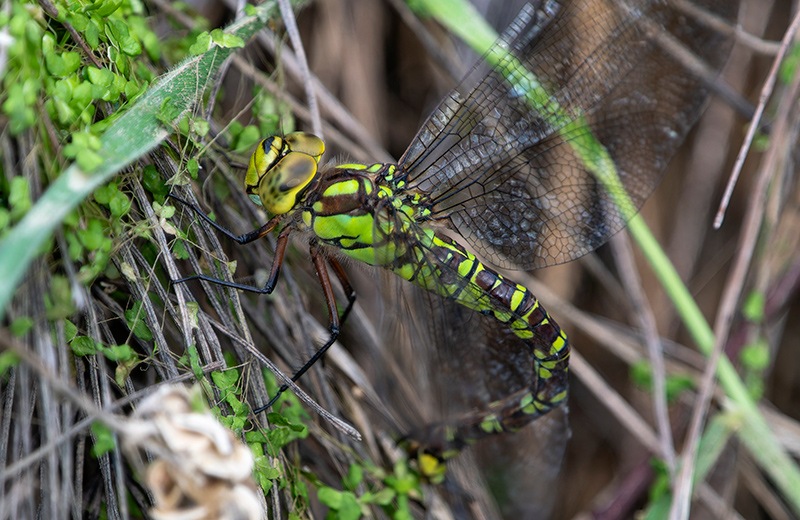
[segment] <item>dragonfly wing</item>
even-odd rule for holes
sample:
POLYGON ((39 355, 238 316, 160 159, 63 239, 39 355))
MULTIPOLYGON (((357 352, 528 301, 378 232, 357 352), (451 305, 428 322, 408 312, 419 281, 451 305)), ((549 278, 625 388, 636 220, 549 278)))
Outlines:
MULTIPOLYGON (((730 48, 730 38, 712 31, 670 2, 642 0, 612 0, 593 10, 584 2, 542 2, 537 9, 524 12, 486 58, 506 55, 492 70, 480 64, 450 93, 424 124, 400 162, 411 190, 427 194, 431 219, 448 220, 478 252, 493 263, 505 267, 536 268, 572 260, 600 246, 626 222, 581 155, 587 149, 587 137, 599 144, 613 161, 622 184, 637 209, 656 186, 666 164, 701 111, 709 89, 675 57, 674 44, 700 58, 711 70, 721 69, 730 48), (536 109, 519 86, 513 87, 498 70, 504 68, 506 76, 529 77, 533 74, 546 95, 536 109)), ((729 21, 736 13, 736 3, 725 0, 699 0, 695 3, 729 21)))

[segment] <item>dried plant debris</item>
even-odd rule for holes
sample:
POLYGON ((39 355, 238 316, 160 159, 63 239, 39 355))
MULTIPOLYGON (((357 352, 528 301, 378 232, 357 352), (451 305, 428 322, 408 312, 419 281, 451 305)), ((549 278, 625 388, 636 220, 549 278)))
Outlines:
POLYGON ((153 495, 155 506, 149 512, 154 518, 165 520, 238 519, 259 519, 264 517, 263 499, 252 478, 254 460, 250 449, 240 441, 209 412, 197 411, 193 405, 196 401, 185 387, 169 385, 161 388, 142 401, 133 416, 128 429, 123 433, 128 451, 144 448, 155 457, 146 470, 146 483, 153 495))

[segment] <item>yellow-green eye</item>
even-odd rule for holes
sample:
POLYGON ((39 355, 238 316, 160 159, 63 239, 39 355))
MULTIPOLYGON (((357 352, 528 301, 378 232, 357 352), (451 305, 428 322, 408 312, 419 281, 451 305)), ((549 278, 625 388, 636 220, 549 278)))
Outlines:
POLYGON ((245 179, 245 188, 252 201, 264 207, 269 213, 275 215, 287 213, 296 205, 300 194, 316 176, 319 159, 324 152, 324 143, 317 136, 300 132, 295 132, 284 137, 274 136, 262 141, 252 155, 245 179))
POLYGON ((324 143, 320 138, 314 135, 303 132, 293 132, 284 137, 285 142, 293 152, 301 152, 310 156, 318 161, 324 152, 325 148, 324 143))
POLYGON ((249 166, 245 178, 245 191, 256 204, 263 205, 257 194, 258 186, 261 178, 268 173, 282 155, 284 146, 283 139, 278 136, 273 136, 261 141, 251 156, 249 166))

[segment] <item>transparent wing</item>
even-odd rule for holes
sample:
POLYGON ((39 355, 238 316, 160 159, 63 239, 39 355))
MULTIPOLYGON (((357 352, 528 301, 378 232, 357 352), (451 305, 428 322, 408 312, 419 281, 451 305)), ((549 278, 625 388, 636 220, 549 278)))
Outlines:
MULTIPOLYGON (((702 59, 712 71, 722 67, 731 45, 729 39, 707 28, 677 7, 678 2, 635 0, 610 0, 596 9, 565 1, 540 1, 536 7, 524 10, 497 45, 511 52, 503 62, 507 74, 533 74, 550 97, 537 110, 496 70, 480 64, 450 93, 424 124, 399 163, 408 180, 408 189, 427 196, 428 218, 453 226, 481 256, 502 267, 536 268, 572 260, 598 247, 626 224, 610 196, 587 167, 580 155, 589 135, 605 149, 615 165, 621 182, 637 209, 657 185, 664 167, 700 113, 709 91, 668 49, 675 43, 702 59)), ((728 0, 696 0, 696 4, 729 21, 736 13, 736 3, 728 0)))

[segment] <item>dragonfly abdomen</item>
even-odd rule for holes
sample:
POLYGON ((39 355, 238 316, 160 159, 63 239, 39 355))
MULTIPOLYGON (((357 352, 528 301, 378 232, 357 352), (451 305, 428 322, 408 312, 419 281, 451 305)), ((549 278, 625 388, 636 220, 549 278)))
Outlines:
POLYGON ((470 414, 451 425, 432 426, 414 436, 426 452, 446 459, 464 446, 494 433, 516 430, 563 403, 567 396, 569 345, 566 335, 531 292, 525 287, 506 278, 481 262, 470 252, 449 237, 437 235, 435 230, 424 228, 407 252, 406 260, 410 257, 413 261, 400 260, 389 268, 402 277, 426 289, 503 323, 530 349, 533 377, 527 389, 490 404, 487 410, 470 414))

